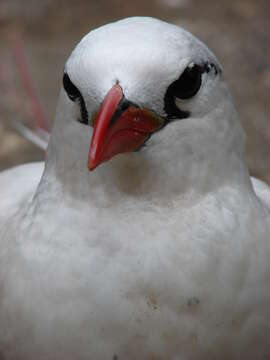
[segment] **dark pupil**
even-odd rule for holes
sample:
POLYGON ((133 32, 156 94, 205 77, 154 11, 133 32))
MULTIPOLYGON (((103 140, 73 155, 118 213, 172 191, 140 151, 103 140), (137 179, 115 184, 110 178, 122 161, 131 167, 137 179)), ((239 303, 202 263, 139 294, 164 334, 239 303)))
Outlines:
POLYGON ((81 123, 88 124, 88 113, 85 104, 84 100, 80 92, 76 86, 72 83, 67 73, 64 73, 63 78, 63 86, 69 98, 73 101, 74 101, 78 99, 80 107, 81 117, 82 118, 78 119, 81 123))
POLYGON ((190 113, 189 111, 183 111, 176 106, 175 101, 176 98, 183 99, 188 99, 196 95, 200 88, 202 80, 202 74, 205 70, 201 65, 193 64, 188 66, 176 81, 173 82, 168 88, 165 94, 164 101, 164 109, 166 113, 169 120, 176 119, 183 119, 189 117, 190 113))
POLYGON ((202 79, 201 80, 202 74, 202 69, 200 65, 194 64, 194 65, 187 67, 181 75, 178 80, 176 80, 173 84, 173 95, 178 98, 181 99, 188 99, 196 95, 200 88, 202 79))
POLYGON ((71 81, 67 73, 64 73, 63 80, 63 85, 66 92, 69 97, 72 101, 74 101, 81 96, 81 94, 79 90, 77 88, 71 81))

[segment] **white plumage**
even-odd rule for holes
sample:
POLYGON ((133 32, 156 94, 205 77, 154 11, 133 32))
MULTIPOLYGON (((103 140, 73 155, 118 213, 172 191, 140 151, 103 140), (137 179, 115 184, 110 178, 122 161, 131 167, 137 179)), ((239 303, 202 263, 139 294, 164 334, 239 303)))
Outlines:
MULTIPOLYGON (((190 112, 189 118, 173 121, 152 136, 140 151, 119 155, 90 172, 86 166, 92 128, 77 122, 78 104, 70 100, 62 88, 43 173, 43 164, 30 164, 3 172, 0 176, 1 199, 0 290, 0 353, 4 360, 53 360, 146 359, 197 360, 226 359, 265 360, 270 358, 270 214, 270 191, 268 186, 257 180, 252 185, 244 159, 244 135, 222 74, 218 76, 211 72, 203 74, 200 91, 190 100, 174 99, 177 107, 190 112)), ((213 54, 198 40, 180 28, 151 18, 131 18, 104 26, 87 34, 73 52, 66 65, 65 70, 84 98, 89 118, 98 110, 107 92, 117 81, 127 98, 164 116, 164 93, 191 62, 217 62, 213 54)))

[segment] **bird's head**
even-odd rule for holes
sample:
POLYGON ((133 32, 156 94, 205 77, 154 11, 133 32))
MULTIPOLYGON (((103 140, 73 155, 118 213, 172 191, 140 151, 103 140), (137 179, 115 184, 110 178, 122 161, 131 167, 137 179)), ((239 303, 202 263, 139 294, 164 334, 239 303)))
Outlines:
POLYGON ((130 158, 136 156, 138 162, 147 155, 150 159, 154 153, 158 161, 170 163, 172 167, 177 167, 177 162, 186 155, 194 154, 199 163, 214 153, 222 152, 222 148, 231 151, 233 147, 242 147, 242 132, 237 120, 231 98, 222 74, 222 68, 213 54, 203 43, 181 28, 155 19, 138 17, 127 19, 101 27, 87 34, 76 47, 69 58, 64 69, 62 97, 68 110, 68 116, 61 116, 61 124, 60 131, 69 124, 72 128, 77 127, 71 131, 80 133, 81 138, 73 141, 74 147, 81 147, 80 156, 84 157, 84 164, 91 170, 108 161, 122 153, 131 154, 130 158), (81 154, 84 149, 87 142, 87 154, 81 154))

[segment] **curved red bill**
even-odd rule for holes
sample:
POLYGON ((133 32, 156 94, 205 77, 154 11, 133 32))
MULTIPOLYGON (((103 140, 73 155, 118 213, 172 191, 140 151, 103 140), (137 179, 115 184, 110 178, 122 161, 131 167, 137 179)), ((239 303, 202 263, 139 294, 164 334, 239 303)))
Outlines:
POLYGON ((117 154, 134 151, 136 150, 146 141, 150 134, 159 129, 162 125, 162 120, 151 112, 145 109, 139 108, 131 104, 122 112, 119 110, 120 102, 124 97, 122 89, 117 83, 110 90, 107 94, 95 119, 94 128, 89 152, 88 167, 90 171, 95 169, 100 164, 105 161, 107 161, 117 154))

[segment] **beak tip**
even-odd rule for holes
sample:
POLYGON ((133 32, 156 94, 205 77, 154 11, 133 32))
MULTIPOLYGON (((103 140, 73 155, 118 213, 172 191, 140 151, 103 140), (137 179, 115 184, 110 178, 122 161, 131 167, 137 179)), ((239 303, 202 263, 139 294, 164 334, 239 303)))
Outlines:
POLYGON ((89 153, 88 158, 88 167, 89 171, 93 171, 99 164, 96 152, 96 146, 93 146, 93 144, 91 144, 89 153))
POLYGON ((90 160, 88 163, 88 167, 89 171, 93 171, 97 166, 99 164, 95 164, 94 162, 90 160))

